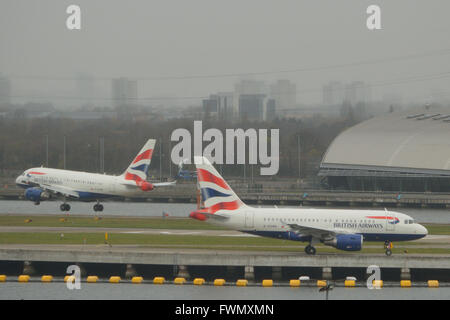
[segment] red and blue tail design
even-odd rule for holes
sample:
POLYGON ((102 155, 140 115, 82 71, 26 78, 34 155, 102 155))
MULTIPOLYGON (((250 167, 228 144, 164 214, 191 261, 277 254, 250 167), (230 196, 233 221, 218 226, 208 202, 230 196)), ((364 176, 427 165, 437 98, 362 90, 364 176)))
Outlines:
POLYGON ((202 211, 212 214, 219 210, 235 210, 245 206, 245 205, 207 159, 203 157, 195 157, 195 163, 197 171, 198 188, 199 186, 202 201, 205 207, 202 211))
POLYGON ((153 152, 156 141, 155 139, 149 139, 144 146, 137 155, 127 169, 123 174, 125 180, 133 180, 138 184, 147 179, 148 171, 150 165, 153 152))

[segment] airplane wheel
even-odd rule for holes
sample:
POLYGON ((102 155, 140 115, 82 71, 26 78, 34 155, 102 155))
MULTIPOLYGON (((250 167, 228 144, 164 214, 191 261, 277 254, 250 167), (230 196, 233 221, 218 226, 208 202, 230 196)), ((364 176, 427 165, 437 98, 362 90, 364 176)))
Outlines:
POLYGON ((63 211, 70 211, 71 208, 69 204, 64 203, 60 205, 60 210, 63 211))
POLYGON ((102 212, 104 208, 102 204, 98 204, 98 211, 102 212))
POLYGON ((316 254, 316 250, 313 246, 309 245, 305 247, 305 251, 308 255, 312 255, 316 254))

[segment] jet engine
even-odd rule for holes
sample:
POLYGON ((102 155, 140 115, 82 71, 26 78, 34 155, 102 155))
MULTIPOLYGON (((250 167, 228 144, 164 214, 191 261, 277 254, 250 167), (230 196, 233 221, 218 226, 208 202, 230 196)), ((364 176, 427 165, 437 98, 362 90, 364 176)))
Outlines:
POLYGON ((25 190, 24 195, 26 199, 35 202, 37 205, 41 201, 47 200, 51 198, 51 196, 48 192, 41 189, 37 187, 32 187, 34 188, 29 188, 25 190))
POLYGON ((153 184, 150 183, 146 181, 143 181, 139 183, 139 187, 140 187, 142 191, 149 191, 153 190, 154 187, 153 184))
POLYGON ((328 245, 334 247, 340 250, 349 251, 358 251, 362 249, 363 238, 362 235, 358 234, 344 234, 340 235, 337 235, 334 239, 330 240, 326 240, 322 242, 326 245, 328 245))

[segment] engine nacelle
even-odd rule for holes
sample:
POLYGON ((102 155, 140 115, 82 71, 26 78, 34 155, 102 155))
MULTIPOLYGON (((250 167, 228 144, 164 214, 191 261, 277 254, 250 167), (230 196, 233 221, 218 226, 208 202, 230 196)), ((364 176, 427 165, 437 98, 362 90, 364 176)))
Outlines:
POLYGON ((154 189, 154 188, 153 184, 150 183, 146 181, 143 181, 139 183, 139 187, 140 187, 142 191, 150 191, 154 189))
POLYGON ((29 188, 25 190, 24 195, 26 199, 31 201, 39 203, 41 201, 47 200, 51 197, 49 193, 37 187, 32 187, 34 188, 29 188))
POLYGON ((340 250, 349 251, 358 251, 362 249, 363 239, 362 235, 358 234, 344 234, 342 235, 338 235, 332 240, 327 240, 323 242, 326 245, 328 245, 336 248, 340 250))
POLYGON ((195 211, 190 213, 189 217, 197 220, 203 221, 207 220, 207 216, 205 214, 198 212, 195 211))

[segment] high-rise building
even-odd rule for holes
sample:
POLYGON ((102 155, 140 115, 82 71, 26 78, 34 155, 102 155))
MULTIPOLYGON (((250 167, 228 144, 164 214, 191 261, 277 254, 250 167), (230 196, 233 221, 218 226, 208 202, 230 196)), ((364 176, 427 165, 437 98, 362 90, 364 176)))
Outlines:
POLYGON ((344 86, 341 82, 335 81, 330 81, 329 83, 323 86, 323 104, 328 106, 335 105, 341 105, 344 101, 349 104, 353 106, 359 103, 366 104, 371 101, 371 87, 362 81, 354 81, 344 86))
POLYGON ((232 120, 233 116, 233 103, 234 99, 233 94, 232 92, 219 92, 218 94, 217 92, 218 106, 218 113, 219 111, 218 118, 221 120, 232 120))
POLYGON ((276 104, 275 99, 269 99, 266 95, 262 94, 243 94, 239 96, 239 120, 262 121, 269 121, 275 118, 275 112, 276 104))
POLYGON ((118 107, 127 107, 137 105, 137 100, 138 96, 137 89, 137 80, 130 80, 127 78, 122 77, 118 78, 112 80, 112 94, 113 106, 117 108, 118 107))
POLYGON ((212 117, 221 120, 231 120, 233 116, 233 92, 220 92, 216 94, 210 95, 209 99, 205 99, 202 101, 203 107, 203 111, 204 115, 208 117, 212 117))
POLYGON ((323 104, 326 105, 330 106, 335 105, 340 105, 343 103, 344 99, 344 88, 341 82, 335 81, 330 81, 329 83, 323 86, 323 104))
POLYGON ((362 81, 354 81, 346 86, 345 89, 345 94, 344 99, 352 105, 357 105, 355 104, 361 103, 365 104, 369 102, 371 99, 371 91, 370 86, 369 86, 362 81))
POLYGON ((94 97, 94 79, 91 75, 85 74, 78 74, 76 78, 76 86, 77 96, 81 99, 79 100, 81 106, 92 106, 94 97))
POLYGON ((209 117, 216 118, 218 115, 218 99, 216 95, 210 95, 209 99, 206 99, 202 100, 203 114, 204 112, 205 117, 209 117))
POLYGON ((242 95, 267 95, 267 87, 263 81, 251 80, 242 80, 234 85, 235 87, 233 101, 233 115, 235 119, 241 116, 240 103, 242 95))
POLYGON ((0 104, 10 104, 11 102, 11 83, 9 78, 0 74, 0 104))
POLYGON ((264 104, 265 94, 241 94, 239 97, 239 120, 261 121, 263 120, 264 112, 264 104))
POLYGON ((265 112, 264 116, 264 120, 269 121, 275 119, 276 115, 276 109, 277 103, 275 99, 267 99, 266 104, 265 112))
POLYGON ((267 94, 267 88, 264 82, 265 81, 253 80, 241 80, 240 82, 235 84, 235 93, 242 94, 267 94))
POLYGON ((296 85, 288 80, 279 80, 270 86, 270 97, 275 100, 275 103, 278 109, 290 109, 295 108, 296 104, 296 85))

